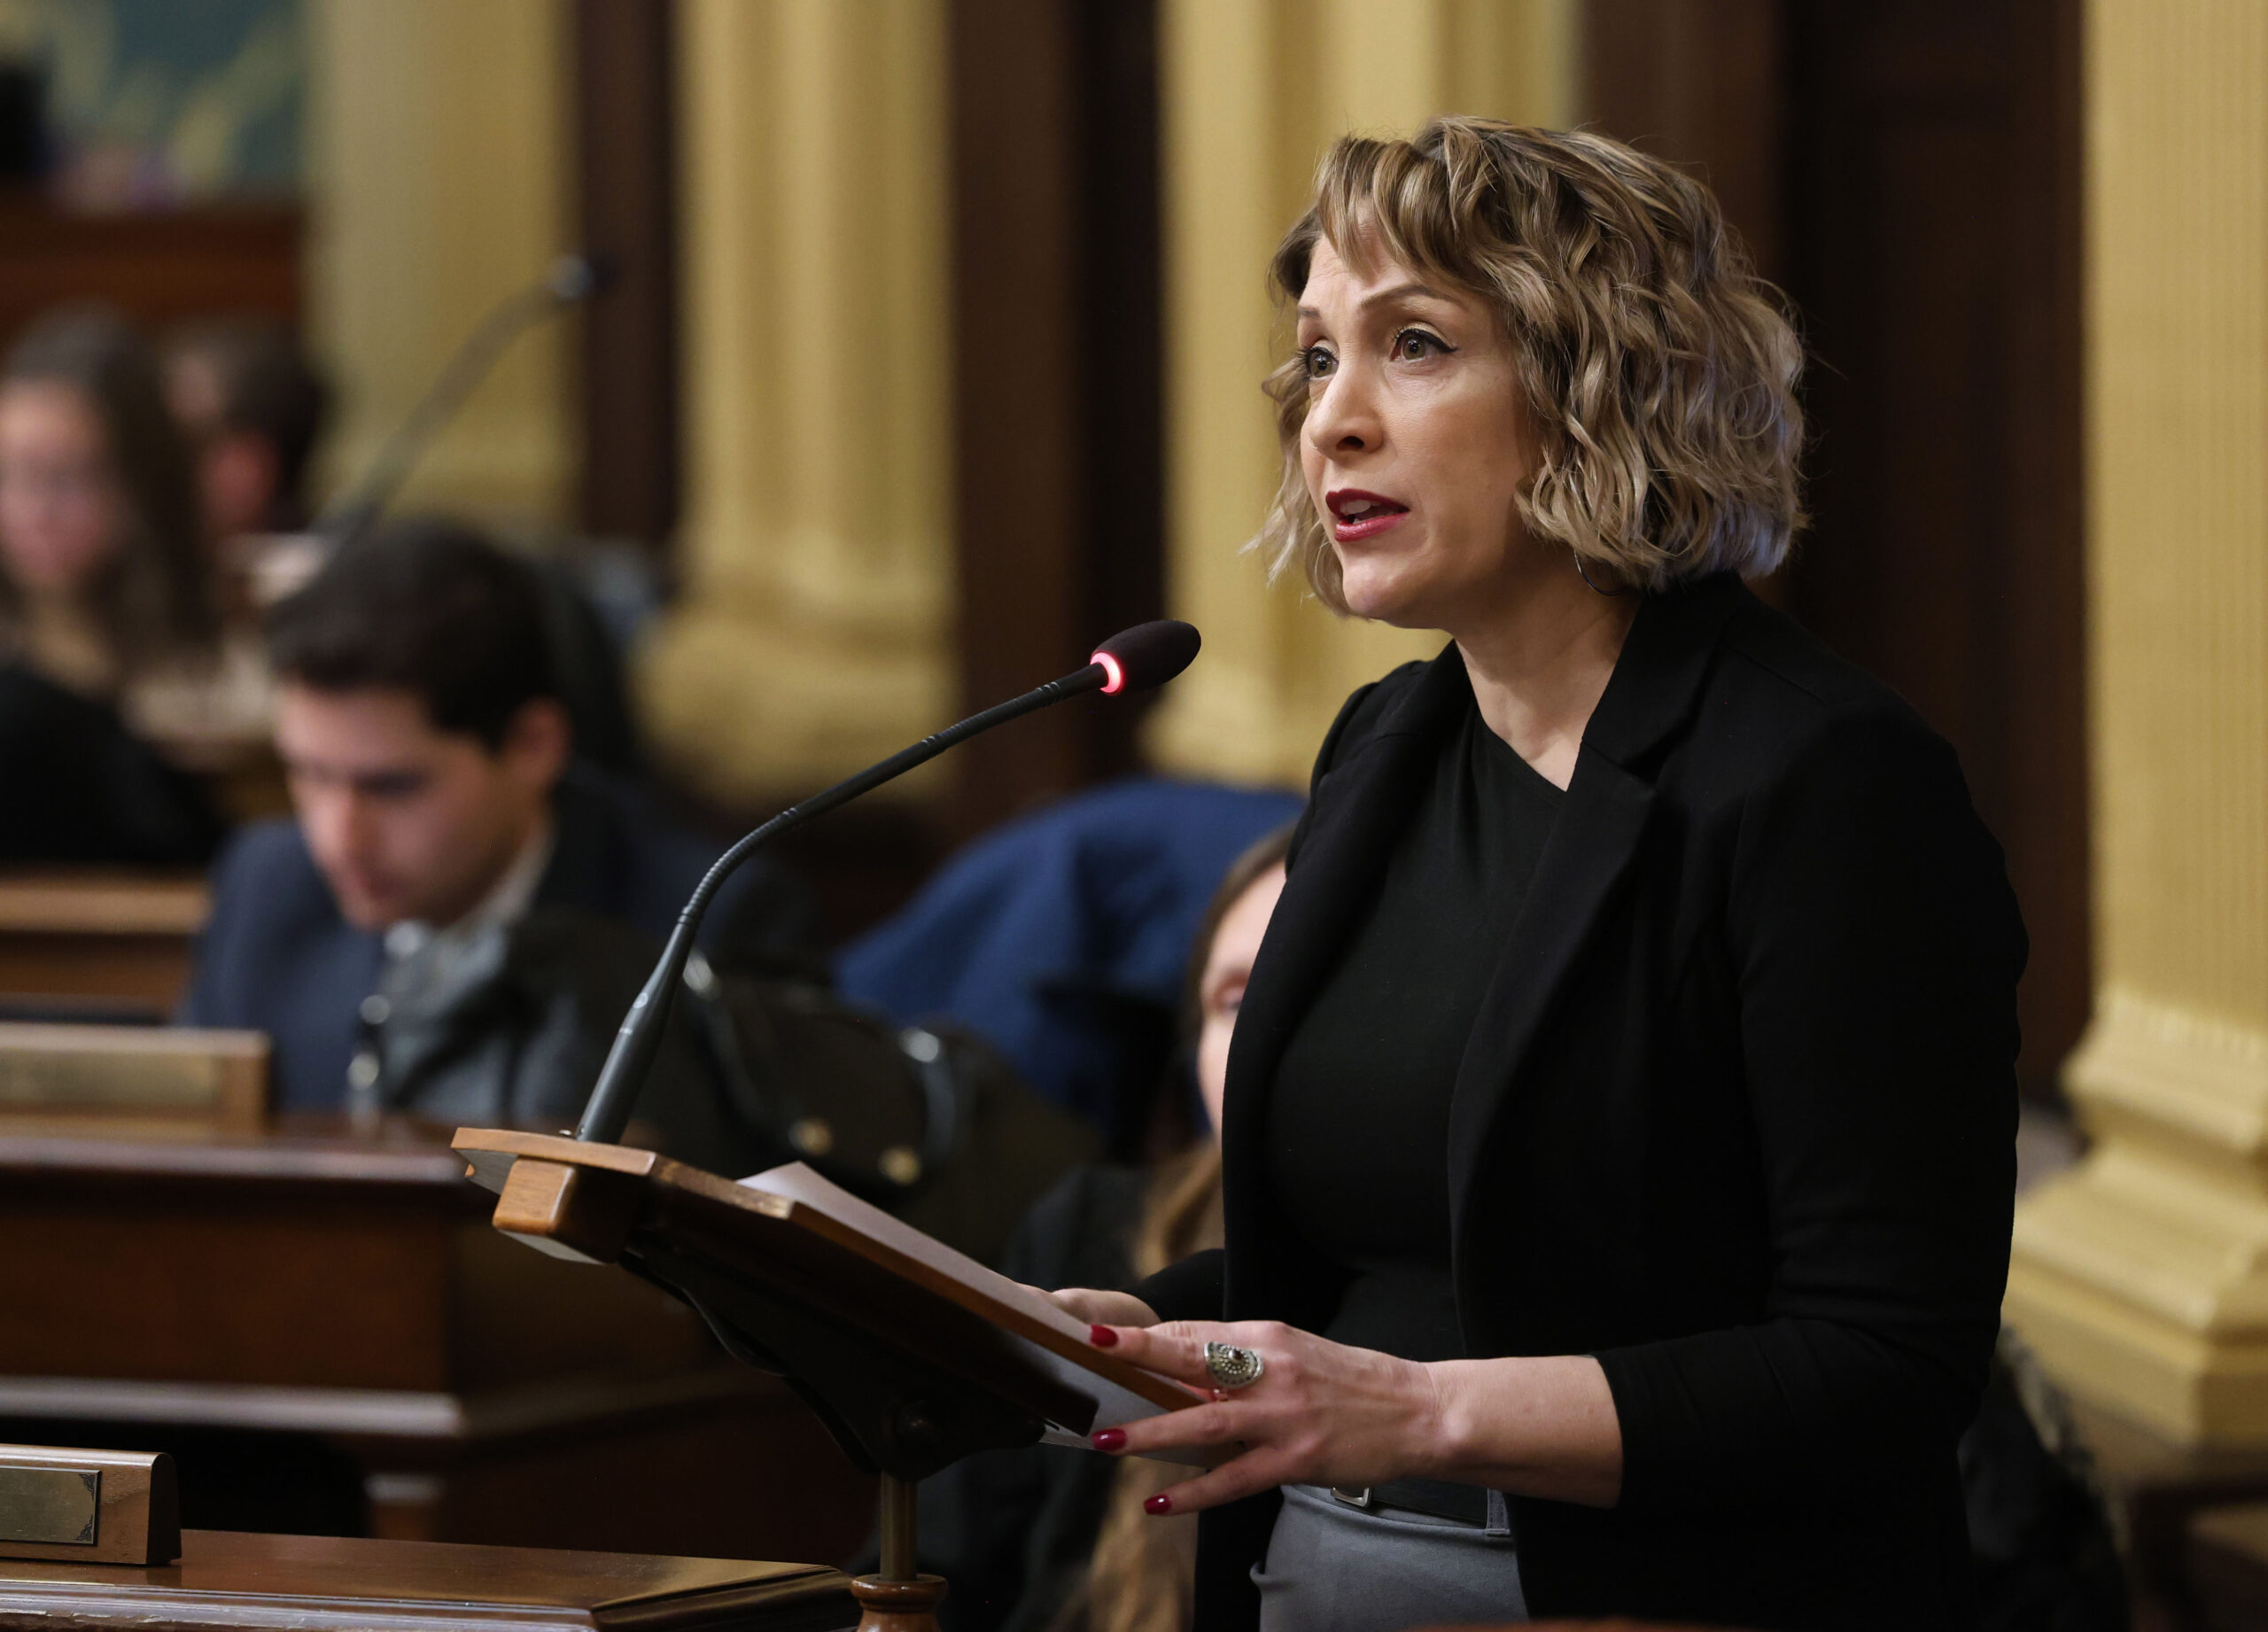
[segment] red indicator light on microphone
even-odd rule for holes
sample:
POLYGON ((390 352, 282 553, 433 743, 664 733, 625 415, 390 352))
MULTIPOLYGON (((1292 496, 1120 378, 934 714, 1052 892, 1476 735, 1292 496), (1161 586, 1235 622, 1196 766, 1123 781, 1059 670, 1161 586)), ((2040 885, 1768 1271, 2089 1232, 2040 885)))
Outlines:
POLYGON ((1107 677, 1107 681, 1100 688, 1102 695, 1116 695, 1123 688, 1125 681, 1124 671, 1118 658, 1106 651, 1098 651, 1092 655, 1091 661, 1102 666, 1107 677))

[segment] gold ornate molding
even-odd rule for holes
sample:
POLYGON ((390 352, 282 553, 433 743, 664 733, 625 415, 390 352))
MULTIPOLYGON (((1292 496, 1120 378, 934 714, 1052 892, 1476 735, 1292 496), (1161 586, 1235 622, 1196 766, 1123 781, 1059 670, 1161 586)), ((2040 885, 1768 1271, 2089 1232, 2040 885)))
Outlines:
POLYGON ((2268 1445, 2268 1035, 2113 989, 2066 1072, 2067 1085, 2096 1144, 2080 1166, 2029 1195, 2017 1213, 2007 1313, 2071 1389, 2187 1442, 2268 1445))
POLYGON ((2074 1391, 2189 1442, 2268 1445, 2268 14, 2249 0, 2200 0, 2170 10, 2139 0, 2088 0, 2086 101, 2089 719, 2099 993, 2096 1022, 2066 1069, 2066 1084, 2096 1146, 2078 1170, 2026 1198, 2017 1215, 2007 1313, 2074 1391))

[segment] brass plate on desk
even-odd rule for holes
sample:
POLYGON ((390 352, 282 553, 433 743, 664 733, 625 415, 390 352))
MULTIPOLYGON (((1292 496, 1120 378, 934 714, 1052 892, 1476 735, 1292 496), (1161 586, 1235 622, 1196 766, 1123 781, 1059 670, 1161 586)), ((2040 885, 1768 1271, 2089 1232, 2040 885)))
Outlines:
POLYGON ((100 1470, 0 1465, 0 1543, 94 1546, 97 1541, 101 1477, 100 1470))
POLYGON ((0 1558, 88 1564, 165 1565, 179 1556, 178 1490, 172 1461, 163 1454, 0 1444, 0 1558))

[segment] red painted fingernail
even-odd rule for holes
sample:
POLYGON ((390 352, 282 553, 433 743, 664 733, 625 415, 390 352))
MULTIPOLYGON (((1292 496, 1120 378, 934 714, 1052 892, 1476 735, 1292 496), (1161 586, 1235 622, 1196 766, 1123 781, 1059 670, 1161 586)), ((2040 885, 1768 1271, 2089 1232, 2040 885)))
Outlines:
POLYGON ((1107 1428, 1094 1432, 1091 1437, 1091 1443, 1096 1449, 1106 1452, 1118 1452, 1125 1447, 1127 1436, 1121 1428, 1107 1428))
POLYGON ((1168 1495, 1161 1493, 1151 1496, 1146 1500, 1144 1506, 1146 1512, 1153 1515, 1164 1515, 1171 1512, 1171 1500, 1168 1495))
POLYGON ((1111 1326, 1101 1325, 1090 1325, 1090 1341, 1094 1347, 1107 1348, 1115 1346, 1119 1341, 1117 1334, 1111 1326))

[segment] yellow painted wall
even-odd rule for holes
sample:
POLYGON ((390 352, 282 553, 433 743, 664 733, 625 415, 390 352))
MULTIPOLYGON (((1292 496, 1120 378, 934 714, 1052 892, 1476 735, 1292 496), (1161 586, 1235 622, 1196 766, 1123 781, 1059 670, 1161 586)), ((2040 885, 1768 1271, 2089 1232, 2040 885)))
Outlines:
POLYGON ((1163 7, 1161 68, 1164 136, 1169 604, 1205 633, 1205 653, 1153 715, 1151 752, 1164 767, 1192 774, 1302 786, 1323 733, 1349 690, 1411 657, 1433 655, 1442 638, 1334 618, 1293 581, 1268 587, 1260 561, 1241 550, 1262 521, 1279 470, 1272 409, 1260 383, 1289 345, 1264 286, 1266 264, 1280 236, 1307 206, 1314 167, 1331 142, 1348 130, 1407 135, 1435 113, 1466 113, 1549 125, 1565 124, 1574 99, 1575 0, 1168 0, 1163 7))
POLYGON ((713 797, 740 802, 837 777, 942 723, 951 703, 951 564, 944 8, 921 0, 687 0, 680 13, 687 503, 680 545, 686 589, 641 664, 641 694, 661 753, 713 797))
MULTIPOLYGON (((325 471, 332 485, 356 479, 455 346, 493 303, 537 277, 571 241, 570 66, 563 0, 316 0, 310 5, 310 237, 307 286, 312 342, 338 389, 338 419, 325 471)), ((570 334, 558 324, 522 338, 422 461, 400 502, 510 517, 564 518, 571 504, 576 446, 570 334)))

